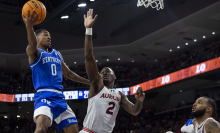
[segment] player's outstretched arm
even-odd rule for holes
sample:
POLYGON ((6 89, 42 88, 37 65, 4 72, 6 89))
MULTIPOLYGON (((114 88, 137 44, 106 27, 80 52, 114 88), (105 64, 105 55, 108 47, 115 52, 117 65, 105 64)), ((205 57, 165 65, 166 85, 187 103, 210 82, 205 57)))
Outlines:
POLYGON ((27 32, 28 44, 27 49, 26 47, 26 52, 29 57, 29 62, 32 63, 36 60, 40 53, 40 52, 37 48, 37 39, 33 29, 34 23, 39 19, 38 14, 38 12, 35 16, 34 13, 36 13, 34 9, 31 14, 30 16, 30 12, 28 9, 27 13, 27 17, 26 19, 22 13, 22 17, 25 24, 27 32))
POLYGON ((65 77, 73 81, 85 84, 90 85, 90 84, 89 80, 82 77, 78 75, 69 69, 68 67, 64 62, 63 60, 62 62, 62 72, 65 77))
POLYGON ((211 120, 209 120, 205 123, 205 127, 206 133, 220 133, 220 124, 218 122, 211 120))
POLYGON ((85 84, 90 85, 90 84, 89 80, 82 77, 71 71, 65 63, 63 58, 60 52, 59 53, 62 59, 62 72, 65 77, 75 82, 77 82, 85 84))
POLYGON ((145 98, 145 94, 142 89, 142 87, 139 87, 135 95, 135 97, 137 100, 135 104, 131 103, 125 95, 124 93, 121 93, 121 105, 125 110, 131 114, 136 116, 137 115, 139 114, 142 108, 143 102, 143 101, 145 98))
POLYGON ((103 85, 103 81, 101 76, 98 71, 98 69, 93 53, 92 33, 91 29, 97 18, 97 14, 93 19, 93 9, 89 9, 88 13, 87 11, 87 15, 88 16, 84 15, 84 24, 87 31, 86 30, 85 41, 85 57, 86 65, 85 63, 86 70, 88 77, 89 80, 91 84, 89 92, 89 97, 93 96, 103 85))

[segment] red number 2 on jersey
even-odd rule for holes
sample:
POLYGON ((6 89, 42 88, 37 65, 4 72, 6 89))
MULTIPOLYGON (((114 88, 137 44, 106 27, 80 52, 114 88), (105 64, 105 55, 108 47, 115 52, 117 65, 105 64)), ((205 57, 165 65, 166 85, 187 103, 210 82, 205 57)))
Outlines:
POLYGON ((113 102, 109 102, 109 106, 110 106, 106 111, 107 114, 113 115, 113 112, 111 112, 115 107, 115 103, 113 102), (111 107, 111 105, 112 105, 112 106, 111 107))

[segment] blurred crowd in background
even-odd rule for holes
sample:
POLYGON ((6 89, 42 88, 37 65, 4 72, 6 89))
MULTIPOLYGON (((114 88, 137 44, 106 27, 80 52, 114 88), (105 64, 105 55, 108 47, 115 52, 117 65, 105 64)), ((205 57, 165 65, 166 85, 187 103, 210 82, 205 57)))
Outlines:
MULTIPOLYGON (((216 58, 220 56, 220 42, 216 41, 212 43, 198 45, 193 48, 195 49, 187 49, 182 52, 160 60, 155 60, 154 65, 148 66, 139 65, 134 63, 129 64, 125 65, 111 65, 111 67, 114 71, 116 75, 117 79, 115 83, 115 88, 120 87, 129 87, 136 84, 143 82, 174 72, 191 66, 211 59, 216 58)), ((12 72, 8 72, 0 71, 0 93, 17 93, 15 92, 24 93, 35 92, 32 82, 32 77, 31 72, 28 73, 24 71, 20 72, 16 71, 12 72)), ((63 83, 64 89, 75 90, 82 90, 87 89, 90 86, 79 83, 74 82, 64 77, 63 83)), ((70 68, 72 71, 85 78, 88 78, 84 66, 78 66, 76 67, 70 68)), ((98 65, 100 71, 104 66, 98 65)))

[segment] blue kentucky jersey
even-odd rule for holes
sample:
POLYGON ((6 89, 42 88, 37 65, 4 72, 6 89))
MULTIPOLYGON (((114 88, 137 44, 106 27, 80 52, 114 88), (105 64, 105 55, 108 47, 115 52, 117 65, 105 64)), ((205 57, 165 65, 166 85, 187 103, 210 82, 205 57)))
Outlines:
POLYGON ((38 49, 40 50, 40 54, 36 60, 32 63, 31 62, 30 66, 32 70, 32 79, 34 87, 36 91, 40 89, 53 89, 61 91, 63 90, 62 81, 63 81, 62 72, 62 58, 59 52, 54 49, 51 49, 50 52, 44 51, 43 49, 39 48, 38 49))
POLYGON ((193 124, 193 119, 189 119, 186 124, 186 126, 193 124))

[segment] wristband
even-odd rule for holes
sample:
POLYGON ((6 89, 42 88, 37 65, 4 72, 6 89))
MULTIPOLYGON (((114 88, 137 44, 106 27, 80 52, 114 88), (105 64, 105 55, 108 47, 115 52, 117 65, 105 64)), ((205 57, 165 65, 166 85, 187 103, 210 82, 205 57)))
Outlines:
POLYGON ((88 35, 92 35, 92 28, 86 28, 86 33, 84 34, 88 35))

